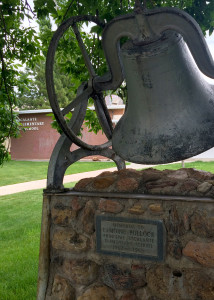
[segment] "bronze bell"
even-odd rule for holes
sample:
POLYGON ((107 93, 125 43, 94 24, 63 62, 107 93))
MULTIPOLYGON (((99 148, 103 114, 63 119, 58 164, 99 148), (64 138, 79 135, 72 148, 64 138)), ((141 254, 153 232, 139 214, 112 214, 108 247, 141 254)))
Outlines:
POLYGON ((199 26, 192 17, 180 10, 171 8, 161 8, 153 10, 138 11, 132 14, 115 19, 106 28, 103 35, 103 46, 110 71, 109 80, 106 75, 95 79, 95 85, 101 89, 114 89, 120 85, 123 79, 127 81, 128 101, 124 115, 117 124, 113 132, 112 141, 112 147, 116 154, 128 161, 137 163, 152 164, 159 164, 182 160, 196 155, 214 146, 214 86, 207 83, 201 72, 214 79, 214 63, 199 26), (128 37, 128 41, 120 48, 118 41, 124 36, 128 37))
POLYGON ((188 48, 181 35, 172 31, 162 35, 160 39, 150 44, 143 46, 134 45, 132 41, 125 43, 121 50, 121 56, 125 79, 127 83, 128 95, 128 103, 127 108, 123 116, 117 124, 113 134, 112 143, 114 151, 127 161, 150 164, 171 162, 186 159, 204 151, 214 146, 214 87, 206 82, 203 77, 190 53, 188 48))

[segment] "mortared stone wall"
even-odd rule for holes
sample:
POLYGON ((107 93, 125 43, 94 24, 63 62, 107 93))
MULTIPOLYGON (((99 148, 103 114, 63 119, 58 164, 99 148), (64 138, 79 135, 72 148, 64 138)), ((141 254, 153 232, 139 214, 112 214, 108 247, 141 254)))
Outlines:
POLYGON ((72 191, 56 194, 44 194, 43 223, 50 226, 43 226, 41 239, 39 283, 40 296, 39 300, 165 300, 214 300, 214 174, 192 169, 181 169, 176 171, 147 169, 143 171, 127 170, 112 172, 105 172, 94 178, 86 178, 78 182, 72 191), (100 254, 96 250, 96 236, 95 217, 104 215, 130 218, 162 221, 166 232, 166 239, 164 249, 166 255, 162 262, 100 254), (47 290, 44 285, 46 273, 47 290), (44 271, 44 261, 46 265, 46 271, 44 271))

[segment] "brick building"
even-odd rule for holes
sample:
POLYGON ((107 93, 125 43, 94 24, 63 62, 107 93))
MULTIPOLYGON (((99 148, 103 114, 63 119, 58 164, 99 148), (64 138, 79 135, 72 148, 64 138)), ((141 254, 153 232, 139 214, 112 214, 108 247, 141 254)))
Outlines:
MULTIPOLYGON (((60 135, 56 130, 51 127, 52 117, 47 115, 53 111, 50 109, 45 109, 41 110, 31 110, 19 111, 19 117, 23 128, 25 128, 25 131, 21 131, 21 134, 19 138, 11 138, 11 146, 10 150, 11 154, 11 158, 14 160, 48 160, 50 157, 54 147, 60 135)), ((106 142, 107 140, 105 136, 101 131, 96 134, 88 132, 87 128, 84 128, 82 134, 82 140, 90 144, 100 144, 106 142)), ((108 106, 110 115, 114 124, 118 121, 124 112, 125 105, 116 105, 112 104, 108 106)), ((76 147, 72 145, 73 149, 76 147)), ((94 109, 93 107, 90 109, 94 109)))

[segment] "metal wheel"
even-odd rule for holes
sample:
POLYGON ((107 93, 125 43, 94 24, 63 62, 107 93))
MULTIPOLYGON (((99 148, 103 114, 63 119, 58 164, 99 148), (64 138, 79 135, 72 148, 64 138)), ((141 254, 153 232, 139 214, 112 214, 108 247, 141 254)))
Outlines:
POLYGON ((113 130, 111 119, 108 111, 103 97, 102 92, 96 92, 93 88, 93 80, 96 75, 93 67, 91 63, 85 47, 76 24, 81 21, 91 21, 95 23, 100 26, 104 27, 104 23, 100 21, 97 17, 89 16, 78 16, 76 17, 72 17, 64 22, 60 26, 55 33, 50 43, 47 56, 46 65, 46 82, 49 100, 54 114, 57 121, 63 131, 70 140, 77 145, 82 148, 90 150, 100 150, 108 148, 111 146, 111 138, 113 130), (55 92, 53 76, 53 69, 55 53, 60 39, 64 33, 69 27, 72 27, 74 32, 80 48, 87 68, 89 73, 89 80, 81 94, 80 94, 66 107, 61 111, 57 100, 57 96, 55 92), (64 118, 67 113, 87 99, 87 101, 90 97, 94 99, 96 111, 98 115, 99 120, 104 132, 109 140, 109 141, 103 144, 99 145, 90 145, 84 142, 78 138, 74 132, 68 125, 64 118))

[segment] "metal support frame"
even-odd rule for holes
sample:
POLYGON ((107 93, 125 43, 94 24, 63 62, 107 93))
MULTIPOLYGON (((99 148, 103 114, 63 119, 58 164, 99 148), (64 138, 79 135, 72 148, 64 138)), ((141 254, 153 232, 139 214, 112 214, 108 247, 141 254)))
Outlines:
MULTIPOLYGON (((57 143, 53 151, 52 155, 50 159, 48 170, 47 185, 47 191, 64 191, 63 182, 64 175, 67 168, 72 164, 85 157, 95 155, 100 155, 108 158, 113 160, 116 164, 119 170, 125 168, 125 163, 120 157, 115 154, 113 150, 109 149, 92 150, 84 149, 78 149, 72 152, 70 150, 72 142, 65 134, 62 134, 57 143)), ((75 107, 72 117, 68 125, 72 130, 77 135, 84 121, 84 117, 86 112, 88 100, 87 96, 82 103, 75 107)), ((81 94, 86 86, 86 84, 84 83, 79 87, 77 95, 81 94)), ((102 105, 103 98, 98 97, 97 101, 98 105, 102 105), (100 98, 101 100, 99 103, 100 98)), ((109 130, 107 130, 106 135, 110 136, 109 130)), ((102 125, 102 119, 101 122, 102 125)))

